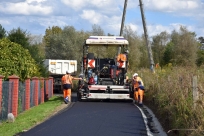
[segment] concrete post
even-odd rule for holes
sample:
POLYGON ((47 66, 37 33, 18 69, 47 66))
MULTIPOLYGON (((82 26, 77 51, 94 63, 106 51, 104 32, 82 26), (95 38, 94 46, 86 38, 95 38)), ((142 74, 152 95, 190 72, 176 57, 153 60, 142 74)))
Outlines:
POLYGON ((199 95, 197 83, 197 76, 193 76, 193 84, 192 82, 193 88, 193 96, 194 108, 196 108, 197 102, 199 99, 199 95))

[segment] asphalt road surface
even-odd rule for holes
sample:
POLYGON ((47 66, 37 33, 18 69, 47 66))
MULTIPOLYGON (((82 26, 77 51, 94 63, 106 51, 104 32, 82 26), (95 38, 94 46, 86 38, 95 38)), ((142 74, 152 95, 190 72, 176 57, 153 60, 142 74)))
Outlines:
POLYGON ((75 97, 71 99, 73 102, 67 108, 51 118, 28 131, 20 135, 23 136, 148 136, 149 134, 147 126, 138 107, 131 102, 115 101, 107 101, 109 102, 99 101, 77 102, 75 97))

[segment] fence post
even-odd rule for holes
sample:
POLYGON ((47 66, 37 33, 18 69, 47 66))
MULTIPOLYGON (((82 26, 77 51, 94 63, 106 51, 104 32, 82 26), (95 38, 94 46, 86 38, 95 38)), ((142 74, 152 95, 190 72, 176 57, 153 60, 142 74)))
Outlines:
POLYGON ((18 113, 18 93, 19 89, 18 91, 19 87, 19 77, 15 75, 10 76, 8 77, 9 79, 9 83, 13 83, 13 90, 11 98, 12 100, 12 110, 11 111, 14 116, 17 117, 18 113))
POLYGON ((0 75, 0 113, 1 115, 2 105, 2 97, 3 93, 2 92, 3 86, 2 88, 3 82, 2 84, 4 76, 0 75))
POLYGON ((49 87, 49 78, 46 78, 45 81, 45 90, 44 99, 47 101, 49 98, 48 94, 49 92, 48 93, 49 87))
POLYGON ((33 77, 32 80, 34 83, 34 105, 37 106, 38 104, 38 84, 39 86, 38 81, 38 77, 33 77))
POLYGON ((48 91, 51 93, 48 93, 52 95, 50 96, 49 97, 49 98, 53 96, 53 77, 49 77, 49 81, 51 82, 50 87, 51 90, 48 91))
POLYGON ((30 78, 27 78, 25 81, 25 91, 26 89, 25 94, 25 110, 28 110, 30 107, 30 78))
POLYGON ((199 97, 197 85, 197 76, 193 76, 193 98, 194 108, 196 108, 196 103, 199 99, 199 97))
POLYGON ((44 103, 44 78, 40 78, 40 82, 41 88, 40 86, 41 92, 41 103, 44 103))

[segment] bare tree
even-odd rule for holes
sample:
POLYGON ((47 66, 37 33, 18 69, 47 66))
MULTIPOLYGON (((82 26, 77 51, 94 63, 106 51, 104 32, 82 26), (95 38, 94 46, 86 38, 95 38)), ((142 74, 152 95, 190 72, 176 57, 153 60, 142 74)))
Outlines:
POLYGON ((92 27, 91 35, 96 36, 105 36, 104 30, 98 25, 94 24, 92 27))

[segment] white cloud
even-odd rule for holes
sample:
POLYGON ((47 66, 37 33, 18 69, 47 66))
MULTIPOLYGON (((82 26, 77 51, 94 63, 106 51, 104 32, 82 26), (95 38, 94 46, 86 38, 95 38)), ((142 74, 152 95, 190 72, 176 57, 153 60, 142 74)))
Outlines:
POLYGON ((8 1, 12 3, 16 3, 26 1, 24 0, 1 0, 2 4, 4 2, 8 2, 8 1))
POLYGON ((104 28, 106 33, 112 34, 115 35, 119 35, 120 31, 121 24, 117 23, 119 24, 109 24, 104 26, 103 28, 104 28))
POLYGON ((170 32, 171 31, 169 26, 155 25, 148 25, 147 28, 148 34, 149 32, 149 37, 151 37, 160 33, 164 31, 170 32))
POLYGON ((63 3, 72 8, 75 10, 79 10, 86 6, 89 1, 90 0, 61 0, 62 2, 63 3))
MULTIPOLYGON (((151 37, 161 33, 162 32, 166 31, 167 33, 171 34, 173 30, 177 31, 177 32, 179 31, 181 26, 182 26, 186 27, 188 31, 195 32, 197 31, 198 32, 200 31, 197 27, 190 25, 187 26, 183 24, 177 23, 173 23, 165 26, 160 24, 158 24, 148 25, 147 28, 149 35, 149 37, 151 37)), ((201 33, 197 33, 198 35, 203 34, 204 30, 203 28, 201 31, 201 33)), ((142 32, 143 34, 143 31, 142 32)))
MULTIPOLYGON (((62 17, 50 16, 52 17, 44 18, 39 18, 38 21, 40 25, 46 27, 44 28, 48 27, 47 28, 50 26, 57 26, 62 27, 68 25, 66 21, 67 21, 67 18, 66 17, 62 17)), ((36 21, 34 20, 36 19, 32 20, 32 21, 36 21)))
MULTIPOLYGON (((74 26, 77 30, 91 30, 91 26, 94 24, 98 24, 104 30, 106 34, 109 33, 113 34, 118 35, 120 31, 123 9, 124 4, 124 0, 58 0, 1 0, 0 5, 0 16, 1 14, 0 24, 2 24, 9 29, 18 27, 22 27, 32 32, 37 33, 44 33, 46 28, 50 26, 57 26, 62 27, 68 25, 74 26)), ((180 24, 186 25, 189 30, 194 31, 200 35, 204 34, 204 26, 203 22, 204 14, 204 4, 199 0, 143 0, 145 11, 145 15, 147 19, 148 32, 150 36, 157 34, 163 31, 171 32, 174 29, 178 29, 180 24), (152 15, 158 16, 158 12, 161 19, 157 20, 152 19, 152 15), (163 13, 170 18, 164 19, 161 17, 164 17, 163 13), (155 13, 149 16, 152 11, 155 13)), ((126 17, 124 25, 129 25, 133 31, 136 31, 139 35, 143 34, 143 29, 139 6, 139 1, 132 0, 128 0, 127 7, 126 17)))
POLYGON ((186 27, 188 31, 193 32, 194 32, 198 35, 196 36, 202 36, 200 35, 204 36, 203 33, 204 35, 204 28, 202 27, 200 28, 199 26, 187 25, 176 23, 172 23, 174 24, 171 24, 172 31, 173 30, 179 31, 180 27, 182 26, 186 27))
POLYGON ((84 19, 85 19, 91 23, 92 24, 100 24, 100 23, 102 20, 102 18, 106 18, 100 14, 95 12, 96 11, 90 10, 84 10, 82 14, 80 16, 84 19))
POLYGON ((145 0, 144 4, 147 8, 157 10, 169 12, 171 11, 173 12, 181 10, 186 10, 186 11, 198 8, 200 7, 198 2, 200 1, 196 0, 193 0, 195 1, 189 0, 163 0, 157 1, 159 0, 145 0))
POLYGON ((130 26, 133 31, 138 32, 139 30, 139 29, 138 25, 134 25, 133 23, 130 23, 126 25, 130 26))
POLYGON ((117 2, 114 0, 61 0, 61 2, 65 4, 69 7, 73 8, 75 11, 79 11, 84 9, 82 8, 87 9, 95 9, 102 10, 103 8, 104 12, 106 10, 114 10, 118 8, 118 5, 122 5, 124 4, 120 2, 124 0, 118 0, 117 2), (122 4, 119 4, 120 3, 122 4))
POLYGON ((5 25, 10 25, 10 22, 8 20, 2 19, 0 20, 0 24, 5 25))
POLYGON ((203 8, 203 4, 200 3, 202 3, 201 0, 144 0, 145 5, 144 3, 146 9, 162 12, 173 12, 177 14, 178 15, 184 15, 189 16, 193 15, 190 13, 195 12, 200 12, 200 10, 204 10, 203 8))
POLYGON ((69 8, 73 9, 75 13, 80 13, 84 11, 85 10, 94 10, 94 11, 103 15, 109 16, 114 15, 121 15, 122 13, 119 7, 121 5, 123 5, 123 1, 120 5, 119 3, 124 0, 118 0, 117 2, 114 0, 92 0, 94 1, 88 0, 61 0, 63 4, 64 4, 69 8))
POLYGON ((48 0, 26 0, 27 3, 41 3, 46 1, 48 0))
POLYGON ((47 6, 43 6, 42 2, 45 2, 45 0, 28 0, 24 2, 14 3, 4 3, 0 4, 0 12, 3 12, 5 14, 11 14, 16 15, 14 14, 23 15, 39 15, 39 16, 43 15, 47 15, 51 13, 52 13, 52 7, 47 6))
POLYGON ((121 17, 117 16, 107 16, 103 14, 97 12, 93 10, 83 10, 82 14, 80 16, 81 18, 86 20, 92 24, 100 24, 98 25, 102 24, 107 25, 111 25, 115 24, 120 23, 121 19, 121 17))

